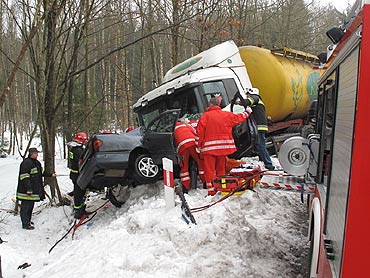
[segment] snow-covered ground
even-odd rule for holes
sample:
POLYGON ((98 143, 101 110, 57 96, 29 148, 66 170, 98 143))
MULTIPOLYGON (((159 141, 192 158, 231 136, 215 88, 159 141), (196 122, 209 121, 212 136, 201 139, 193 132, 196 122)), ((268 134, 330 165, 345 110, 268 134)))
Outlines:
MULTIPOLYGON (((70 234, 49 253, 49 249, 63 236, 73 223, 72 208, 68 206, 60 207, 51 206, 45 201, 36 205, 33 219, 36 229, 29 231, 21 228, 20 217, 3 211, 14 208, 13 198, 16 190, 20 158, 10 157, 0 159, 0 238, 5 241, 0 245, 1 267, 3 278, 20 277, 79 277, 133 277, 177 277, 196 278, 219 277, 234 278, 264 277, 268 278, 306 277, 309 247, 306 236, 307 224, 306 205, 301 203, 299 193, 283 191, 276 191, 256 188, 256 193, 249 191, 238 197, 231 197, 208 209, 194 214, 198 225, 188 225, 182 220, 180 206, 167 210, 164 199, 163 183, 139 186, 133 189, 129 201, 121 208, 117 208, 112 205, 103 209, 86 225, 82 226, 77 230, 73 241, 70 234), (26 269, 17 269, 24 263, 31 264, 26 269)), ((206 197, 206 190, 198 189, 190 192, 186 197, 191 208, 208 204, 218 200, 221 196, 206 197)), ((56 159, 59 186, 64 194, 71 191, 73 186, 69 178, 65 160, 56 159)), ((89 205, 103 204, 102 195, 91 194, 89 205)))

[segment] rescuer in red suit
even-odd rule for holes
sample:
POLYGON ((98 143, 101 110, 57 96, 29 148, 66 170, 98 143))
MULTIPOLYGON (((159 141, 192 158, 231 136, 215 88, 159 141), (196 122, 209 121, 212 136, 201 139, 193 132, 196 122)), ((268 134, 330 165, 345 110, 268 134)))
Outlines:
POLYGON ((180 179, 183 186, 184 193, 190 190, 191 178, 189 172, 189 165, 190 157, 194 159, 198 166, 198 174, 203 183, 204 181, 203 161, 199 157, 199 155, 196 151, 195 139, 196 137, 196 131, 194 125, 196 126, 196 122, 191 123, 188 119, 185 118, 178 122, 177 122, 174 133, 177 148, 177 152, 180 159, 180 168, 181 166, 180 174, 180 179))
POLYGON ((212 183, 213 179, 217 176, 225 176, 226 159, 227 155, 234 153, 236 149, 232 133, 233 126, 246 120, 252 111, 251 108, 247 107, 245 112, 239 114, 235 114, 231 112, 221 110, 220 104, 221 102, 221 97, 212 97, 209 101, 209 107, 199 119, 196 131, 197 131, 198 139, 196 143, 201 157, 204 161, 205 180, 207 187, 208 195, 212 196, 216 194, 215 188, 212 183))

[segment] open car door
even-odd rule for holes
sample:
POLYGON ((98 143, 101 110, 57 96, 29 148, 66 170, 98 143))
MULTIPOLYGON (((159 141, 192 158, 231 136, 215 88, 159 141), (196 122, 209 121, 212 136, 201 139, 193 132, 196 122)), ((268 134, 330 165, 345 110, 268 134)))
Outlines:
MULTIPOLYGON (((239 159, 243 157, 248 156, 257 152, 258 138, 258 133, 257 126, 254 119, 253 111, 249 118, 245 121, 233 127, 233 131, 232 131, 235 144, 238 150, 228 157, 235 159, 239 159)), ((235 113, 239 113, 243 112, 247 104, 245 100, 242 95, 237 91, 230 103, 229 111, 235 113)))
POLYGON ((179 109, 174 109, 172 110, 168 110, 162 113, 149 123, 145 131, 143 139, 143 144, 149 151, 155 164, 160 165, 162 164, 162 158, 166 157, 174 161, 174 164, 178 164, 178 160, 176 152, 174 137, 174 132, 175 126, 181 110, 179 109))

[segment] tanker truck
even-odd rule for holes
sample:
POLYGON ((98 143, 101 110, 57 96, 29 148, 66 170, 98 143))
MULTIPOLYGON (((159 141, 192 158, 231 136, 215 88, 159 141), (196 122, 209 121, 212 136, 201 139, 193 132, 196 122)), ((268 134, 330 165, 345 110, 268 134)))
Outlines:
MULTIPOLYGON (((134 110, 138 116, 139 125, 146 127, 154 118, 164 111, 171 109, 181 109, 180 117, 185 116, 196 119, 207 109, 209 98, 217 94, 222 96, 221 107, 225 110, 236 112, 240 111, 242 107, 232 102, 237 92, 244 99, 248 88, 257 87, 266 108, 266 113, 269 120, 269 128, 267 144, 271 152, 277 151, 281 142, 293 135, 301 135, 301 131, 306 132, 311 129, 310 125, 305 125, 305 121, 310 105, 317 98, 317 82, 321 71, 317 69, 320 64, 318 57, 307 53, 286 48, 272 51, 260 47, 252 46, 237 47, 233 41, 226 41, 182 62, 171 69, 166 73, 160 86, 154 89, 143 96, 134 104, 134 110)), ((251 149, 251 144, 244 142, 251 139, 244 135, 248 127, 241 127, 236 132, 236 141, 240 146, 234 156, 236 158, 247 154, 251 149)))
POLYGON ((239 48, 242 59, 246 66, 248 74, 253 86, 259 88, 260 94, 266 107, 266 113, 271 122, 275 124, 272 131, 276 129, 277 124, 291 120, 298 119, 302 119, 307 116, 309 106, 317 97, 317 83, 320 76, 320 71, 318 67, 320 64, 318 58, 314 55, 286 48, 272 51, 258 47, 252 46, 245 46, 239 48))

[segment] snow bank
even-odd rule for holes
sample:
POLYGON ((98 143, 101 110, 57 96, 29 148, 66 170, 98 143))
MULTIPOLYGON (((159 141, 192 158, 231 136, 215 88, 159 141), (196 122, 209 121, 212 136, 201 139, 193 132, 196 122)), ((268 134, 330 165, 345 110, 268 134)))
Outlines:
MULTIPOLYGON (((77 231, 73 240, 70 235, 56 246, 49 255, 48 251, 58 239, 62 237, 73 223, 72 207, 52 207, 45 202, 38 204, 34 211, 42 211, 32 217, 37 229, 30 231, 21 229, 20 217, 1 211, 0 237, 7 242, 0 245, 0 252, 2 263, 2 272, 4 277, 138 277, 184 277, 188 278, 209 277, 247 277, 306 277, 309 248, 306 237, 307 224, 306 205, 301 203, 299 193, 282 191, 275 191, 257 188, 256 192, 249 191, 238 197, 232 197, 208 209, 194 214, 198 225, 187 225, 181 218, 180 205, 168 211, 165 207, 163 185, 160 181, 156 184, 139 186, 133 189, 129 201, 121 208, 117 208, 112 205, 103 209, 86 225, 81 226, 77 231), (24 270, 16 267, 26 262, 32 265, 24 270)), ((0 208, 5 209, 12 209, 14 205, 10 198, 14 196, 20 160, 10 157, 0 160, 0 208)), ((206 190, 198 189, 189 192, 186 198, 191 207, 197 207, 217 201, 221 196, 206 197, 206 190)), ((57 160, 58 181, 63 193, 69 192, 72 188, 65 160, 57 160)), ((102 195, 91 194, 89 205, 95 206, 103 202, 102 195)))

